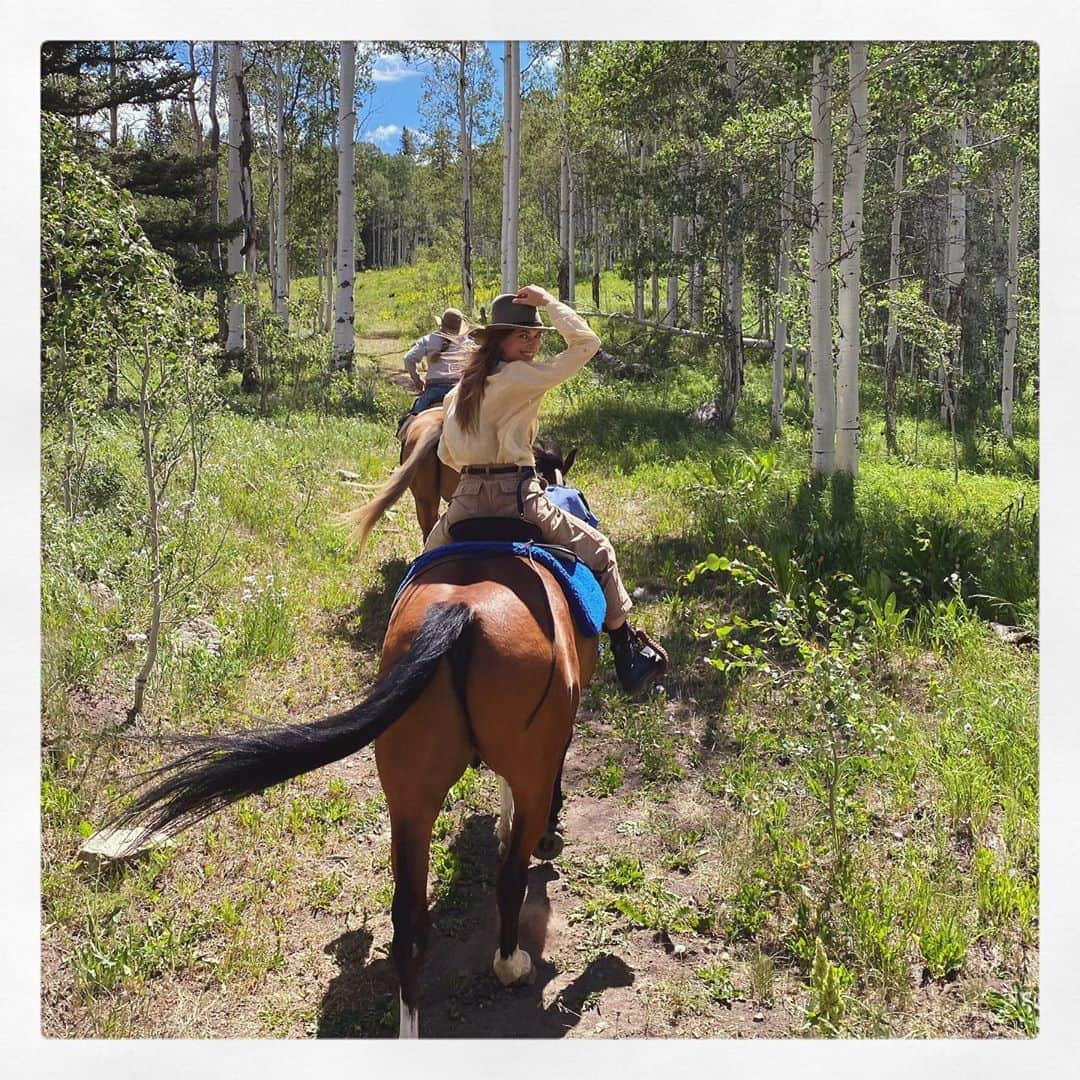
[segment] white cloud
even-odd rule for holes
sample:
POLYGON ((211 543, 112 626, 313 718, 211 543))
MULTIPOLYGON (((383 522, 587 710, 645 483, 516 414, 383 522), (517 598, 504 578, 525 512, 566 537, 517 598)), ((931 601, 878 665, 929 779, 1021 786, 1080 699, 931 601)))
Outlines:
POLYGON ((362 140, 370 142, 382 148, 386 148, 391 142, 401 134, 401 128, 394 124, 384 124, 365 132, 361 135, 362 140))
POLYGON ((372 77, 375 83, 391 83, 420 74, 418 70, 407 65, 401 57, 389 54, 380 54, 376 59, 372 72, 372 77))

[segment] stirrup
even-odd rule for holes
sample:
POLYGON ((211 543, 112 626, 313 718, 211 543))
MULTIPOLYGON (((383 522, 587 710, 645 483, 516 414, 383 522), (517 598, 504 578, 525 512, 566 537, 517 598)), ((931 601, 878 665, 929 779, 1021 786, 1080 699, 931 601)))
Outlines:
POLYGON ((619 645, 612 646, 618 680, 626 693, 635 694, 657 680, 666 670, 668 662, 666 650, 656 643, 642 630, 630 627, 628 640, 619 645))

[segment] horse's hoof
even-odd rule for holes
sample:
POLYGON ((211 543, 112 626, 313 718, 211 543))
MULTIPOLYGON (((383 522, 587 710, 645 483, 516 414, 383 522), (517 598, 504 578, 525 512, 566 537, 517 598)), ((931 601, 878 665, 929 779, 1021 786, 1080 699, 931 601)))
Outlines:
POLYGON ((513 954, 504 961, 499 950, 496 951, 493 964, 494 973, 504 987, 519 985, 527 981, 532 971, 532 962, 528 953, 520 948, 516 948, 513 954))
POLYGON ((560 855, 564 847, 564 841, 562 835, 556 831, 547 831, 541 837, 533 851, 533 857, 540 861, 551 861, 560 855))

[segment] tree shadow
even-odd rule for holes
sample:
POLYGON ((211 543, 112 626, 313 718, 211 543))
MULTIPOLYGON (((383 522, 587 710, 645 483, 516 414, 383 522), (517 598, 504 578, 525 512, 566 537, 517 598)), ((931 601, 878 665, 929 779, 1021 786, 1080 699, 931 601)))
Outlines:
MULTIPOLYGON (((543 958, 551 912, 548 885, 561 877, 552 864, 533 864, 529 870, 527 892, 522 909, 519 940, 534 960, 533 980, 526 986, 508 989, 500 986, 491 968, 497 944, 497 913, 494 884, 497 867, 497 845, 492 814, 473 815, 449 847, 450 863, 457 865, 451 879, 441 885, 431 909, 432 926, 420 997, 420 1030, 426 1038, 483 1037, 561 1037, 579 1022, 587 1000, 610 987, 631 985, 634 975, 620 958, 610 955, 596 958, 545 1008, 542 991, 559 972, 554 964, 543 958)), ((325 951, 336 959, 341 972, 328 984, 318 1010, 317 1038, 394 1037, 398 1023, 398 980, 386 946, 372 956, 373 935, 365 928, 348 931, 326 945, 325 951)))
POLYGON ((338 616, 333 622, 328 633, 330 637, 347 642, 355 649, 381 649, 396 592, 410 564, 406 559, 396 557, 378 564, 382 584, 370 584, 361 594, 359 603, 338 616))

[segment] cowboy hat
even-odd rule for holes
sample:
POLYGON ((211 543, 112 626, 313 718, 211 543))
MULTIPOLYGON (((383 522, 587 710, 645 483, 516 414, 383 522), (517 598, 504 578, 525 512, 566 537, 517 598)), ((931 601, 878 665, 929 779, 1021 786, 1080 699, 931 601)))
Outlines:
POLYGON ((516 294, 503 294, 496 297, 492 304, 490 321, 485 325, 474 328, 469 335, 475 339, 480 339, 489 329, 533 329, 547 331, 554 330, 542 322, 536 305, 516 302, 516 294))
POLYGON ((456 340, 468 332, 468 323, 461 311, 455 308, 448 308, 443 313, 439 321, 436 332, 456 340))

